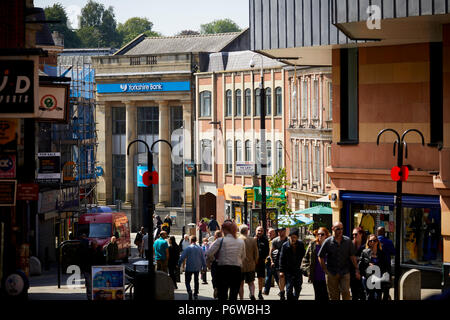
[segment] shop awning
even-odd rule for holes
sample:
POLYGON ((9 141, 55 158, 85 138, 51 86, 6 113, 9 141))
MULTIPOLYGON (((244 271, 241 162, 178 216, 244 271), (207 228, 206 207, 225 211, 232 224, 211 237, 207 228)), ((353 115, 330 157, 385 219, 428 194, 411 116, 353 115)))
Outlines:
POLYGON ((300 210, 299 210, 292 213, 301 214, 326 214, 331 215, 332 213, 332 209, 328 207, 324 206, 315 206, 306 209, 300 210))

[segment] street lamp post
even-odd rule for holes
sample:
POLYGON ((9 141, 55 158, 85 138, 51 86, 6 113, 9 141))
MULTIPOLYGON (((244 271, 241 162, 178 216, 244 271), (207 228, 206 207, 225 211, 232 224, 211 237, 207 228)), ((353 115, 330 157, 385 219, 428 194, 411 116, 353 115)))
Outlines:
MULTIPOLYGON (((395 264, 394 287, 394 300, 399 300, 399 292, 400 270, 400 263, 401 229, 402 217, 401 219, 402 211, 402 185, 403 179, 400 178, 397 182, 397 190, 395 198, 396 215, 395 218, 395 230, 396 234, 395 239, 395 264)), ((404 140, 405 136, 410 132, 417 132, 421 137, 422 141, 422 145, 424 145, 424 139, 423 135, 419 130, 415 129, 411 129, 407 130, 403 133, 401 138, 398 132, 393 129, 388 128, 380 131, 377 137, 377 147, 379 144, 379 140, 382 134, 388 131, 392 132, 396 134, 397 139, 394 143, 393 155, 395 156, 395 148, 397 145, 397 166, 402 169, 403 163, 403 145, 405 148, 405 159, 408 157, 407 144, 404 140)), ((402 176, 402 170, 398 173, 402 176)))
POLYGON ((255 65, 254 61, 254 57, 257 56, 261 59, 260 82, 260 136, 261 134, 260 142, 261 154, 260 158, 261 166, 261 215, 262 225, 264 230, 264 234, 268 233, 267 232, 266 205, 266 177, 267 157, 266 153, 265 124, 265 96, 264 83, 264 79, 263 56, 256 54, 254 54, 250 62, 250 66, 252 69, 255 65))
MULTIPOLYGON (((153 190, 153 184, 150 183, 147 187, 148 187, 148 206, 147 204, 148 212, 148 225, 143 227, 147 227, 149 235, 149 243, 148 268, 150 284, 150 299, 153 300, 155 299, 155 271, 153 265, 153 241, 154 243, 153 234, 153 215, 154 211, 153 190)), ((134 143, 139 142, 143 143, 146 147, 147 151, 147 163, 148 171, 152 173, 153 167, 153 157, 152 153, 154 145, 158 142, 164 142, 168 144, 172 151, 172 146, 168 141, 164 140, 158 140, 154 142, 150 149, 147 143, 143 140, 136 139, 130 142, 127 148, 127 156, 129 156, 129 152, 130 146, 134 143)))

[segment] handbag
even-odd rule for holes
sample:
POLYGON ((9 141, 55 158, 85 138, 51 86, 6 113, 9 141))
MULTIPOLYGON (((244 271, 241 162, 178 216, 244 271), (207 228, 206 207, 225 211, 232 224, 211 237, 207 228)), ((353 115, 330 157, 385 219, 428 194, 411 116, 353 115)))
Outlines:
POLYGON ((220 243, 218 251, 214 254, 214 260, 210 263, 211 265, 211 269, 217 267, 217 261, 219 257, 219 253, 221 249, 222 245, 224 239, 222 238, 220 243))

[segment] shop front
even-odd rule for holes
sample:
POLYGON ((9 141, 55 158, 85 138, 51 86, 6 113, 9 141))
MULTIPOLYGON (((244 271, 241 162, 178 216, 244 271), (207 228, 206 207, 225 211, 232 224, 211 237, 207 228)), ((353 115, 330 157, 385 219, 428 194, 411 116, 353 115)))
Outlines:
MULTIPOLYGON (((428 271, 442 271, 443 243, 441 232, 441 212, 439 196, 403 195, 402 200, 403 204, 402 215, 400 259, 402 268, 415 268, 428 271)), ((385 227, 386 235, 395 244, 396 239, 395 228, 396 215, 395 210, 395 195, 383 193, 368 193, 340 192, 340 198, 343 202, 342 220, 345 234, 349 237, 354 227, 361 227, 369 234, 376 234, 377 227, 385 227)))
POLYGON ((248 217, 249 209, 252 205, 253 201, 253 190, 247 188, 239 185, 225 184, 223 189, 225 198, 225 219, 231 219, 235 221, 238 226, 244 224, 248 224, 248 217))

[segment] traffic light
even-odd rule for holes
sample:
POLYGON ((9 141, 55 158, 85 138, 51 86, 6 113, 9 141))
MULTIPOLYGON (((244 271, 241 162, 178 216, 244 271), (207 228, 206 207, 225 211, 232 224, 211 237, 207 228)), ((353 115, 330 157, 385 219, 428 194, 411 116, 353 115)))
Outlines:
POLYGON ((407 166, 403 165, 401 168, 397 166, 394 166, 391 170, 391 177, 393 181, 397 181, 401 180, 403 181, 407 181, 409 174, 409 170, 407 166))

